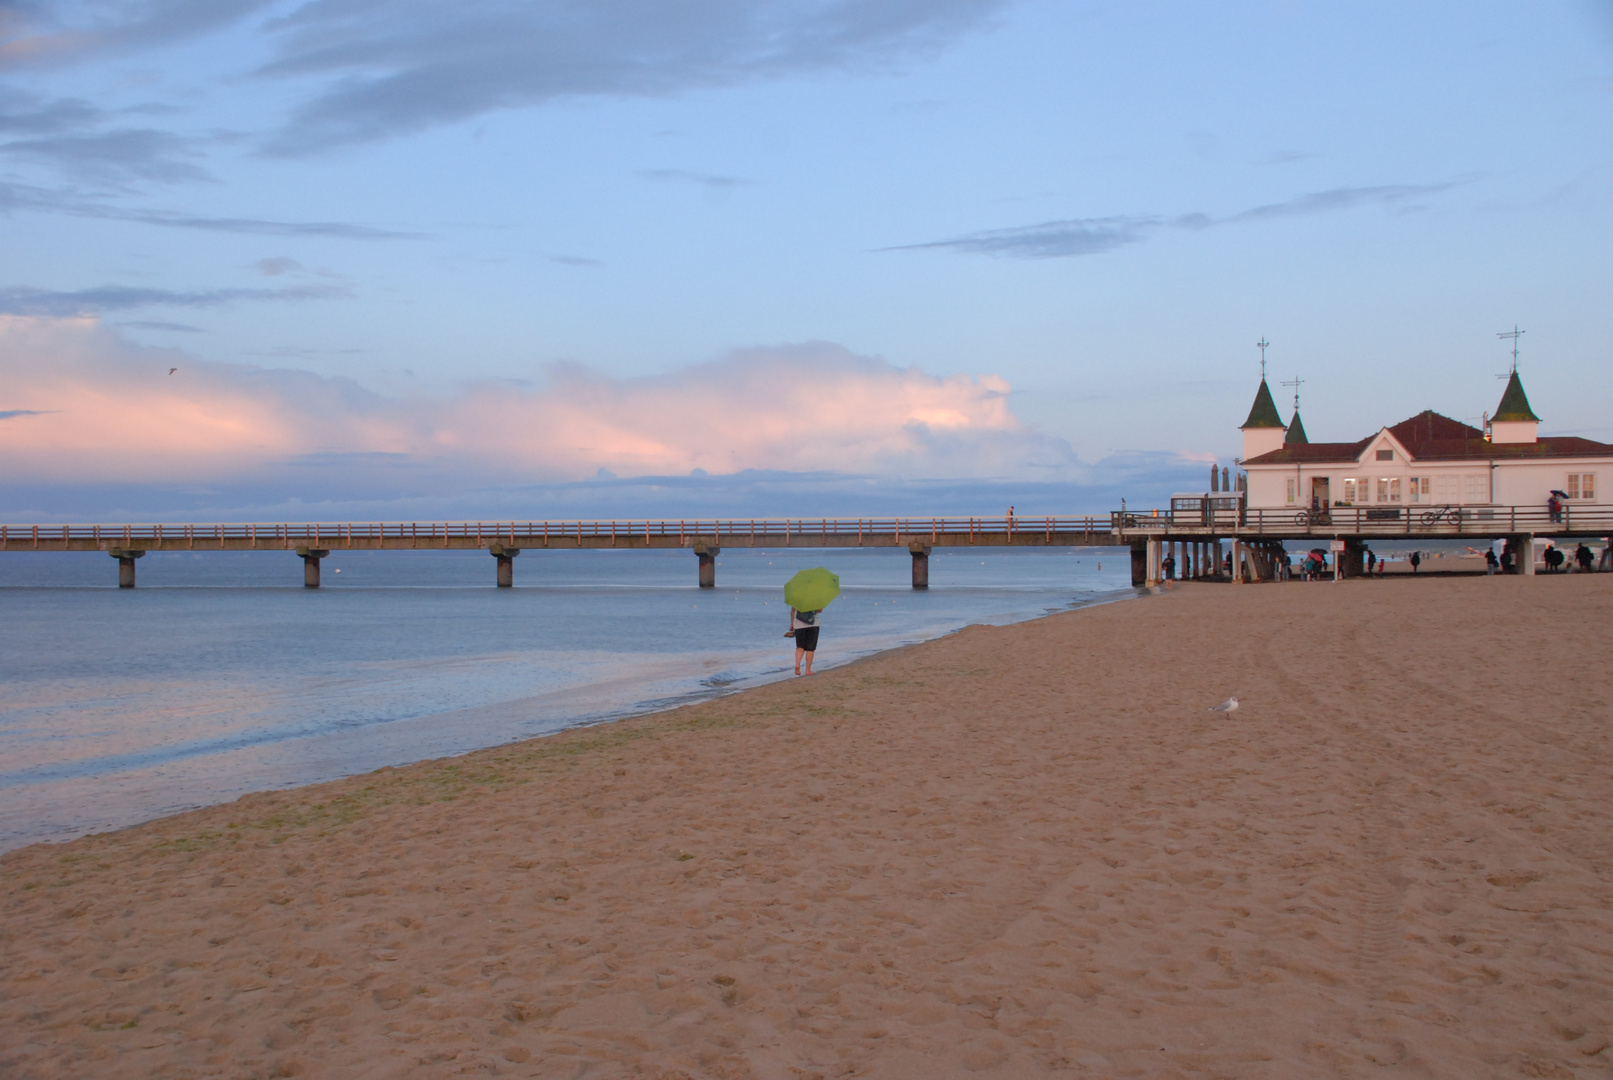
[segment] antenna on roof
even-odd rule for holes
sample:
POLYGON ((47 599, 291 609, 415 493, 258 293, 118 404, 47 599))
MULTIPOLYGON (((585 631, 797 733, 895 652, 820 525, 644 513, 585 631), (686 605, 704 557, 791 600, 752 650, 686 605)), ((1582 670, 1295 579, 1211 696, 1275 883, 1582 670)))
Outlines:
POLYGON ((1266 377, 1266 365, 1265 350, 1270 344, 1264 337, 1257 343, 1257 347, 1261 350, 1261 358, 1260 360, 1262 372, 1262 380, 1264 381, 1266 377))
POLYGON ((1283 381, 1281 385, 1294 387, 1294 407, 1297 414, 1299 407, 1299 389, 1302 384, 1303 380, 1296 376, 1294 380, 1283 381))
POLYGON ((1498 332, 1497 337, 1501 339, 1511 338, 1513 343, 1512 352, 1512 367, 1510 373, 1496 377, 1501 378, 1506 378, 1517 372, 1519 351, 1518 346, 1518 339, 1524 332, 1515 325, 1514 330, 1509 332, 1498 332))

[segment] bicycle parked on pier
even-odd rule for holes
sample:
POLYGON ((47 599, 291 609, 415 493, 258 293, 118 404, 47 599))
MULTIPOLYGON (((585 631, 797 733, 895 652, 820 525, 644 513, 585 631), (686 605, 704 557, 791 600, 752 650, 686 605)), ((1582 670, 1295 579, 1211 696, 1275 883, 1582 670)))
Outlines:
POLYGON ((1459 527, 1463 519, 1463 513, 1460 507, 1448 505, 1434 510, 1425 511, 1420 517, 1420 523, 1425 526, 1431 526, 1443 521, 1459 527))

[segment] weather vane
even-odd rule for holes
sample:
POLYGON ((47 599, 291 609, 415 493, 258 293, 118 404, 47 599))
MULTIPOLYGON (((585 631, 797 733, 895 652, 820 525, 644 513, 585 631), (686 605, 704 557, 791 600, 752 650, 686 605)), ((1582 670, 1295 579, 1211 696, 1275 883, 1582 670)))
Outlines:
POLYGON ((1299 390, 1303 380, 1296 376, 1294 380, 1283 381, 1281 385, 1294 387, 1294 407, 1297 414, 1300 402, 1300 395, 1299 390))
MULTIPOLYGON (((1511 339, 1513 344, 1512 351, 1512 363, 1511 374, 1516 374, 1518 365, 1518 340, 1523 332, 1515 323, 1514 330, 1509 332, 1498 332, 1497 337, 1501 339, 1511 339)), ((1498 378, 1506 378, 1508 375, 1502 375, 1498 378)))
POLYGON ((1257 343, 1257 347, 1261 350, 1261 358, 1260 360, 1262 372, 1262 379, 1264 380, 1266 376, 1266 366, 1265 349, 1269 346, 1269 342, 1264 337, 1257 343))

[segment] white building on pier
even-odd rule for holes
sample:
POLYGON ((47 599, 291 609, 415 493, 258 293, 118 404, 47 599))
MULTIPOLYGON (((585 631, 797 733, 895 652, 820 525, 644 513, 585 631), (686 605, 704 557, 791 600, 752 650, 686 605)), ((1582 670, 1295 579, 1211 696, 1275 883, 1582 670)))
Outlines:
POLYGON ((1613 484, 1613 445, 1571 436, 1542 437, 1518 375, 1513 371, 1494 416, 1483 430, 1428 410, 1351 443, 1308 442, 1297 408, 1291 422, 1283 424, 1264 378, 1243 428, 1243 467, 1247 474, 1247 507, 1252 510, 1367 508, 1369 517, 1398 518, 1402 507, 1545 507, 1554 494, 1568 507, 1609 501, 1606 485, 1613 484))

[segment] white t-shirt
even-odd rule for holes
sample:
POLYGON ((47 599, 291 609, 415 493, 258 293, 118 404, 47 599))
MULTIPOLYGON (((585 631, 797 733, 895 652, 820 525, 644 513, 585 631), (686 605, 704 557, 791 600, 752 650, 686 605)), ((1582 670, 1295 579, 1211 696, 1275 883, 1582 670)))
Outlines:
POLYGON ((792 618, 791 625, 792 629, 797 630, 821 627, 821 611, 803 613, 792 609, 792 618), (810 616, 812 621, 807 621, 802 616, 810 616))

